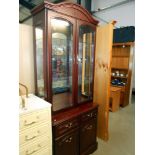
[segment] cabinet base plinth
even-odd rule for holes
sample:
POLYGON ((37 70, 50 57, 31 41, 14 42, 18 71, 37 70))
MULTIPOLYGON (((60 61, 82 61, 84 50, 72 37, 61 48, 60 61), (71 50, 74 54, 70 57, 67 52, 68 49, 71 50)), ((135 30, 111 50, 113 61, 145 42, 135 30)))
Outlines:
POLYGON ((91 154, 96 151, 98 147, 98 143, 96 141, 96 143, 90 146, 85 152, 79 154, 82 155, 87 155, 91 154))

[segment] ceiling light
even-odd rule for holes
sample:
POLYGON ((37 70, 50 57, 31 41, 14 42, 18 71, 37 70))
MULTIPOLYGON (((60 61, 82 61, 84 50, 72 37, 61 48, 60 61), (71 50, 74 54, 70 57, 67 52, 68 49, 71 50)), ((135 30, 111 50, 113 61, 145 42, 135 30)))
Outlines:
POLYGON ((64 27, 69 26, 69 22, 62 20, 56 19, 52 19, 51 21, 51 25, 54 27, 64 27))
POLYGON ((39 28, 35 28, 36 38, 37 39, 38 39, 42 38, 43 32, 43 30, 39 28))

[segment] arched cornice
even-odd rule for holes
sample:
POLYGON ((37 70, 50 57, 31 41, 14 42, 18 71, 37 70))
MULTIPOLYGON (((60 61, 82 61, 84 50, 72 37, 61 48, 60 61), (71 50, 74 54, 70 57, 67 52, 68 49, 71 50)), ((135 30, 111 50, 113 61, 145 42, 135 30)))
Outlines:
POLYGON ((92 15, 84 8, 80 5, 75 3, 61 2, 63 3, 54 4, 47 1, 44 1, 44 3, 38 6, 31 11, 33 15, 37 13, 43 9, 46 8, 55 12, 57 12, 74 18, 86 21, 96 25, 98 24, 98 21, 92 17, 92 15))

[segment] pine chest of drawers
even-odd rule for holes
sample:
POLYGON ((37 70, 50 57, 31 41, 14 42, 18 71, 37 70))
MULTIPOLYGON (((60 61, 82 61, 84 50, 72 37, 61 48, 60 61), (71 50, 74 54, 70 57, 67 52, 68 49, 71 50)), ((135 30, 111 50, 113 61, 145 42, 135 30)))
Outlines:
POLYGON ((29 95, 31 96, 28 98, 27 109, 25 110, 21 110, 20 108, 19 123, 19 146, 20 144, 19 150, 19 154, 22 155, 52 155, 52 137, 51 118, 51 104, 50 104, 43 100, 33 95, 29 95))

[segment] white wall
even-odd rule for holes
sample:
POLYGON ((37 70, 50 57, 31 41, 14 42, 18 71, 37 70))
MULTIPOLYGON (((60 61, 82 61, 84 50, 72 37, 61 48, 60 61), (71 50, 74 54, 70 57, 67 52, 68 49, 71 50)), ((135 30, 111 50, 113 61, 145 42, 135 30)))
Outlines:
MULTIPOLYGON (((34 93, 34 63, 33 58, 34 60, 33 53, 33 30, 31 25, 19 24, 19 82, 26 85, 28 88, 30 93, 34 93)), ((22 92, 24 92, 24 89, 22 89, 22 92)))
POLYGON ((99 8, 104 8, 117 3, 124 1, 125 0, 92 0, 92 10, 97 10, 99 8))
MULTIPOLYGON (((109 22, 113 20, 116 20, 117 22, 115 26, 117 27, 128 26, 134 26, 135 24, 135 3, 133 2, 129 2, 129 3, 121 5, 121 6, 116 7, 103 11, 96 13, 94 14, 97 16, 103 19, 104 20, 109 22)), ((92 11, 99 9, 97 8, 101 8, 101 9, 106 7, 112 4, 117 4, 115 3, 119 2, 123 0, 92 0, 92 11)), ((102 21, 101 23, 103 23, 102 21)))

